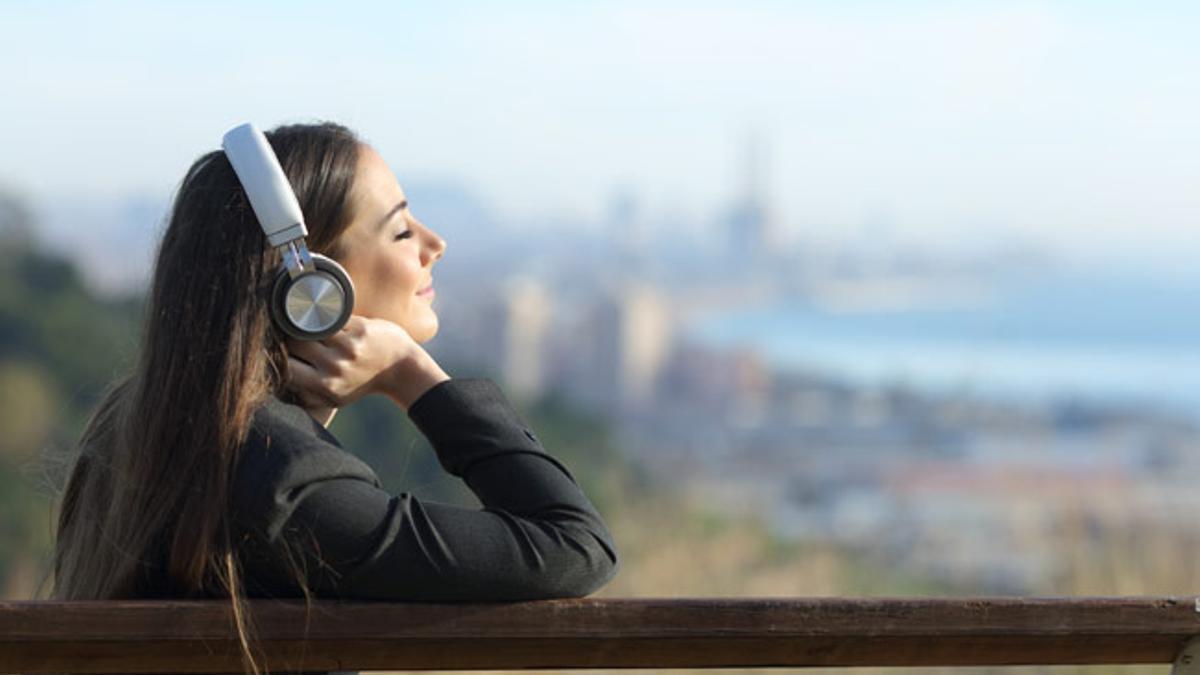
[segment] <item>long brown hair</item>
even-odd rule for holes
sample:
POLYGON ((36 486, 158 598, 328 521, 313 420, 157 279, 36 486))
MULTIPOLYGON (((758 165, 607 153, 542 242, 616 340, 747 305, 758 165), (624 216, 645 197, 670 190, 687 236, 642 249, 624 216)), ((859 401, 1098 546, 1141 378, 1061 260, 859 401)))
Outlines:
MULTIPOLYGON (((61 501, 54 554, 52 598, 71 600, 158 597, 230 597, 248 670, 259 670, 247 641, 239 566, 231 535, 230 493, 233 474, 255 410, 286 381, 287 356, 283 338, 269 320, 268 295, 280 258, 268 245, 225 153, 215 150, 196 159, 179 186, 155 263, 139 357, 133 372, 112 385, 85 429, 61 501)), ((352 219, 350 196, 361 144, 345 126, 326 124, 284 126, 266 133, 305 213, 310 249, 337 257, 336 242, 352 219)))

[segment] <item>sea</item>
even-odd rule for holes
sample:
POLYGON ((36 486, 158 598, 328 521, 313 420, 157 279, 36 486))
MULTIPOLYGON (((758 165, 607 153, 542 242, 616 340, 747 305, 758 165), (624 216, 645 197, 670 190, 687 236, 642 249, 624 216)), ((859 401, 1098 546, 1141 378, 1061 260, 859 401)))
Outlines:
POLYGON ((1129 275, 1045 273, 989 282, 968 301, 940 302, 935 296, 923 303, 919 297, 901 307, 838 307, 815 297, 797 296, 768 304, 708 316, 689 327, 689 338, 717 347, 740 346, 757 350, 773 368, 813 373, 866 386, 904 386, 932 394, 981 396, 1032 403, 1068 400, 1103 405, 1136 405, 1200 420, 1200 277, 1193 281, 1156 281, 1129 275))

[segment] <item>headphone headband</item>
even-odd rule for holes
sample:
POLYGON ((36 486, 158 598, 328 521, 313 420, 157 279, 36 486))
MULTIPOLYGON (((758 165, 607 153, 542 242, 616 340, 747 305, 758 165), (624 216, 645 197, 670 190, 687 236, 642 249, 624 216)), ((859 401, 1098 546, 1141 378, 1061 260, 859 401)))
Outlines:
POLYGON ((229 130, 223 137, 222 146, 244 189, 260 224, 271 246, 278 247, 306 236, 307 232, 300 206, 289 182, 265 135, 251 123, 246 123, 229 130))

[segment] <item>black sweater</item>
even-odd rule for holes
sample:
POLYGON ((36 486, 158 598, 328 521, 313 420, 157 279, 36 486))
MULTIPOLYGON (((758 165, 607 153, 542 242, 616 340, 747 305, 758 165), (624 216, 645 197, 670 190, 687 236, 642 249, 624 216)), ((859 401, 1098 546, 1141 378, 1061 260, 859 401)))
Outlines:
POLYGON ((301 593, 291 570, 297 569, 315 596, 433 602, 503 601, 585 596, 614 578, 618 565, 614 542, 602 519, 567 469, 547 452, 492 381, 484 379, 450 379, 433 387, 409 407, 408 415, 432 445, 443 468, 464 480, 483 505, 480 510, 422 500, 405 492, 395 496, 383 490, 374 470, 349 452, 302 408, 272 398, 256 414, 250 435, 242 451, 234 486, 234 520, 248 596, 294 597, 301 593))

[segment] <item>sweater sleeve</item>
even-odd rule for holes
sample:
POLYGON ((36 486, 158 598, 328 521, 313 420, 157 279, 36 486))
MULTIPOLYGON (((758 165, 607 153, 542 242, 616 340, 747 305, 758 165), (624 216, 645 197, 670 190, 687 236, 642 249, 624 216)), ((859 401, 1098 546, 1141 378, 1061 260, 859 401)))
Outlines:
POLYGON ((243 538, 247 570, 269 588, 286 589, 289 576, 300 575, 315 593, 347 598, 428 601, 500 601, 585 596, 615 577, 618 563, 614 541, 602 519, 564 465, 547 453, 492 381, 484 379, 451 379, 435 386, 409 407, 409 416, 432 445, 443 468, 464 480, 483 505, 476 509, 422 500, 408 493, 393 495, 381 489, 377 476, 360 460, 323 438, 287 438, 290 428, 275 428, 273 442, 284 462, 270 462, 263 480, 272 487, 249 512, 262 515, 243 538))

